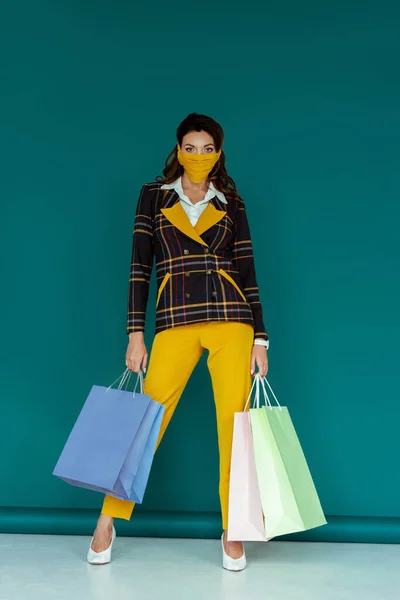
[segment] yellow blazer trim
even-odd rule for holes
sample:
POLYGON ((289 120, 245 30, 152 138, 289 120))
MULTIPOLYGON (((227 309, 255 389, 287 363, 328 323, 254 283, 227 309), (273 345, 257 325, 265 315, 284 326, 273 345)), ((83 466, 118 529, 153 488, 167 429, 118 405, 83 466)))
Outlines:
POLYGON ((205 246, 208 246, 193 227, 185 211, 181 205, 178 201, 173 207, 169 208, 165 208, 161 209, 162 214, 166 217, 171 224, 185 234, 199 243, 205 246))
POLYGON ((241 290, 237 283, 234 280, 224 269, 221 268, 217 271, 234 286, 245 302, 247 302, 247 300, 244 294, 241 290))
POLYGON ((194 228, 196 232, 200 235, 217 223, 226 215, 226 211, 219 210, 215 208, 213 204, 209 203, 206 208, 201 214, 194 228))
POLYGON ((173 207, 161 209, 162 214, 167 218, 170 223, 189 237, 204 246, 208 246, 209 245, 199 236, 222 219, 227 212, 216 209, 210 202, 200 216, 194 228, 193 227, 185 211, 178 200, 173 207))
POLYGON ((157 296, 156 303, 156 307, 158 306, 161 295, 168 281, 171 276, 170 272, 166 273, 160 285, 157 296))

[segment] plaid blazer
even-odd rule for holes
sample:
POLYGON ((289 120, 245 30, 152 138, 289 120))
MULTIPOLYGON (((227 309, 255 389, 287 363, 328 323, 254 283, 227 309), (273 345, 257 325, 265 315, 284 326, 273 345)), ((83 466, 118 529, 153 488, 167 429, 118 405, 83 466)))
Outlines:
POLYGON ((150 279, 154 258, 156 262, 157 294, 155 334, 171 327, 209 321, 238 321, 253 325, 255 337, 269 339, 263 323, 262 307, 260 302, 248 222, 243 201, 227 198, 228 204, 224 204, 214 195, 193 228, 180 202, 179 194, 173 189, 161 189, 162 182, 145 183, 141 189, 137 205, 133 233, 133 241, 128 298, 127 333, 144 331, 150 279))

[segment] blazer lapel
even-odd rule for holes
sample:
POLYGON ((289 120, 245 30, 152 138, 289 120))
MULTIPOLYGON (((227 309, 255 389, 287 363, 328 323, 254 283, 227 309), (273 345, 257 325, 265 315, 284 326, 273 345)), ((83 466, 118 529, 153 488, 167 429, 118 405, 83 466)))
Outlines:
POLYGON ((179 200, 170 208, 162 208, 161 210, 162 214, 166 217, 171 224, 178 229, 183 233, 194 240, 203 245, 208 246, 204 240, 200 236, 198 232, 192 225, 186 213, 182 207, 179 200))
POLYGON ((196 232, 200 235, 217 223, 226 215, 226 211, 216 209, 211 200, 205 209, 200 216, 194 228, 196 232))

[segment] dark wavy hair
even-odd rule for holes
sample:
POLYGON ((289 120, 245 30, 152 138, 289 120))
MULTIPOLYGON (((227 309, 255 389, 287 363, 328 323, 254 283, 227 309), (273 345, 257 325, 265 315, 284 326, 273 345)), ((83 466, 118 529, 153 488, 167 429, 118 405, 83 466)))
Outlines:
MULTIPOLYGON (((216 147, 216 151, 221 150, 224 137, 223 129, 215 120, 208 116, 196 113, 190 113, 179 125, 176 132, 176 138, 181 148, 182 142, 184 136, 191 131, 205 131, 212 136, 216 147)), ((215 188, 225 194, 227 197, 238 200, 240 198, 234 181, 228 174, 225 167, 225 155, 223 149, 220 158, 209 174, 208 180, 213 182, 215 188)), ((171 183, 183 174, 184 170, 178 161, 177 154, 177 147, 176 143, 173 149, 166 159, 165 166, 162 172, 164 176, 158 175, 155 179, 162 183, 171 183)))

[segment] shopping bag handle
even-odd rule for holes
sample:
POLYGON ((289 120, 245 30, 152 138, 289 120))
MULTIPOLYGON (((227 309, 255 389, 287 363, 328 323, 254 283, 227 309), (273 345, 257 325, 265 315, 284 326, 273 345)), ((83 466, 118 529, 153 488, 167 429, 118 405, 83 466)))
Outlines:
MULTIPOLYGON (((255 386, 257 380, 258 374, 259 373, 255 374, 251 388, 245 405, 244 410, 245 411, 252 407, 250 401, 254 386, 255 386)), ((257 397, 257 392, 259 392, 259 385, 257 382, 256 391, 256 395, 257 397)))
POLYGON ((264 397, 265 405, 272 409, 272 405, 265 386, 265 382, 266 382, 280 410, 282 409, 273 391, 271 386, 266 378, 262 378, 259 373, 256 373, 251 388, 244 410, 247 411, 249 407, 260 408, 260 384, 264 393, 264 397), (255 401, 253 407, 250 401, 252 393, 254 386, 256 386, 255 401))
MULTIPOLYGON (((107 389, 106 392, 108 392, 113 385, 120 379, 121 379, 117 389, 123 389, 123 387, 126 383, 126 388, 128 387, 130 378, 132 374, 131 370, 127 368, 107 389)), ((138 375, 136 382, 132 395, 135 397, 136 389, 139 381, 140 383, 140 393, 143 393, 144 386, 143 383, 143 373, 140 369, 138 375)))
MULTIPOLYGON (((136 380, 135 386, 133 392, 133 397, 135 397, 136 390, 138 383, 139 381, 140 383, 140 389, 139 393, 143 394, 144 392, 143 372, 141 371, 143 370, 139 369, 138 376, 136 380)), ((132 372, 130 371, 130 372, 129 376, 128 381, 130 377, 132 372)))
POLYGON ((264 392, 264 398, 268 404, 269 408, 272 409, 272 405, 265 387, 265 382, 266 382, 280 410, 282 410, 282 408, 274 392, 273 391, 271 386, 266 377, 264 379, 260 377, 260 381, 264 392))

